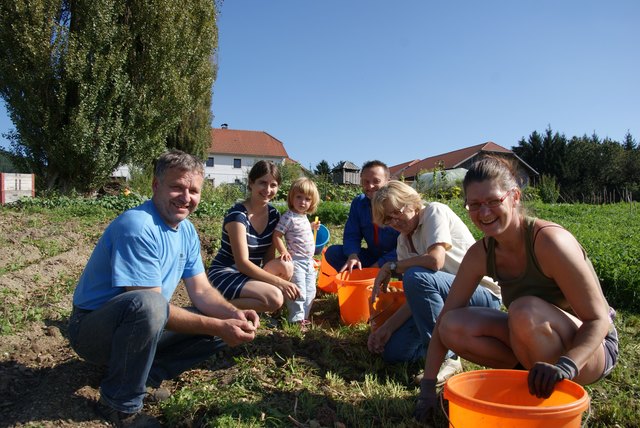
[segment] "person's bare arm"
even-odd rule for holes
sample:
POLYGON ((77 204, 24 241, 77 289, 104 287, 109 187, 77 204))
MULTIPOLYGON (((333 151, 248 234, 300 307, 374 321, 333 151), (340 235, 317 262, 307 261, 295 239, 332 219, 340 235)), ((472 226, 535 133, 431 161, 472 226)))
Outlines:
POLYGON ((568 350, 566 355, 574 361, 579 368, 585 364, 601 344, 609 329, 608 305, 600 287, 590 268, 578 243, 571 233, 564 229, 556 227, 544 228, 538 235, 535 244, 535 254, 544 274, 553 279, 562 291, 568 302, 582 323, 577 332, 568 350))
MULTIPOLYGON (((253 279, 271 284, 280 289, 287 298, 294 299, 299 296, 299 290, 295 284, 286 279, 281 278, 261 268, 250 261, 246 233, 246 229, 240 222, 229 222, 225 227, 229 237, 236 268, 242 273, 253 279)), ((272 243, 270 250, 275 254, 275 248, 272 243)))
POLYGON ((292 259, 290 254, 287 249, 283 240, 284 234, 281 232, 276 230, 273 234, 273 244, 275 248, 280 255, 280 258, 285 261, 291 261, 292 259))

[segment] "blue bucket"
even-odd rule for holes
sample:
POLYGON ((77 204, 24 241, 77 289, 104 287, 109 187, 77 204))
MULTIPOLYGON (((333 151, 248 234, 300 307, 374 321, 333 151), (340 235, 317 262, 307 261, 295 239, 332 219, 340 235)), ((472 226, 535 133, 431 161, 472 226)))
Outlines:
POLYGON ((316 234, 315 249, 315 255, 321 254, 324 247, 329 241, 330 237, 330 233, 328 228, 321 223, 319 227, 316 234))

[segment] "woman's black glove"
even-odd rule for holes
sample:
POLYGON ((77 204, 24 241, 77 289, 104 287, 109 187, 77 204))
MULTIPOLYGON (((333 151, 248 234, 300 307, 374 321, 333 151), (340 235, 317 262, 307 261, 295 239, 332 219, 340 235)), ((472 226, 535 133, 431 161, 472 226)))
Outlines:
POLYGON ((570 358, 566 356, 562 356, 555 365, 550 364, 543 362, 539 362, 534 365, 529 372, 528 381, 529 392, 539 398, 548 398, 553 391, 556 383, 564 379, 572 379, 576 377, 579 371, 575 362, 570 358))
POLYGON ((414 414, 414 418, 418 421, 424 423, 428 421, 428 419, 432 418, 438 402, 436 390, 436 379, 423 379, 420 382, 420 392, 418 397, 414 414))

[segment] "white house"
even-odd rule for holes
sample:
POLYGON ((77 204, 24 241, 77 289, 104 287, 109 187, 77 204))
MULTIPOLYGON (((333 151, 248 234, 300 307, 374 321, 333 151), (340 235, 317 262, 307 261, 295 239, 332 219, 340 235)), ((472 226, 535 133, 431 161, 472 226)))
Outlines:
MULTIPOLYGON (((205 162, 205 179, 209 180, 215 186, 225 183, 243 183, 254 163, 259 160, 270 160, 281 166, 286 160, 296 163, 289 158, 283 143, 264 131, 253 131, 228 129, 225 123, 221 128, 213 128, 211 134, 211 144, 208 151, 208 156, 205 162)), ((122 165, 113 172, 112 177, 130 179, 130 171, 128 165, 122 165)))
POLYGON ((205 178, 211 181, 214 186, 226 183, 242 183, 247 177, 249 171, 257 160, 270 160, 281 166, 289 158, 283 143, 266 132, 262 131, 232 130, 223 124, 221 128, 212 129, 212 141, 205 164, 205 178))

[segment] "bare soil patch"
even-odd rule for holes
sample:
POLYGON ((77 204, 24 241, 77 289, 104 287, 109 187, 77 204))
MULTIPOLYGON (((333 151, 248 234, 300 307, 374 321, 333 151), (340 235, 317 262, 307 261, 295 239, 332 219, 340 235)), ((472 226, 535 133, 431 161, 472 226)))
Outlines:
MULTIPOLYGON (((72 304, 72 296, 75 285, 97 241, 108 222, 89 224, 78 219, 54 220, 43 214, 28 214, 3 210, 0 214, 0 293, 1 299, 0 319, 6 325, 8 320, 18 330, 0 337, 0 427, 40 426, 45 427, 104 427, 106 423, 94 414, 93 406, 99 395, 98 389, 103 370, 80 359, 70 347, 67 337, 67 323, 72 304)), ((248 351, 242 347, 227 350, 223 355, 185 373, 179 379, 162 384, 174 392, 192 382, 215 378, 224 382, 231 382, 234 377, 233 356, 248 351)), ((258 346, 265 359, 275 352, 289 356, 300 344, 293 342, 275 329, 261 329, 260 337, 251 345, 253 353, 258 346)), ((211 257, 218 245, 216 236, 201 236, 205 261, 211 257)), ((158 404, 146 402, 145 411, 162 419, 158 404)), ((173 302, 179 304, 188 302, 184 287, 179 287, 173 302)), ((313 339, 305 341, 304 348, 310 356, 316 353, 313 339)))

